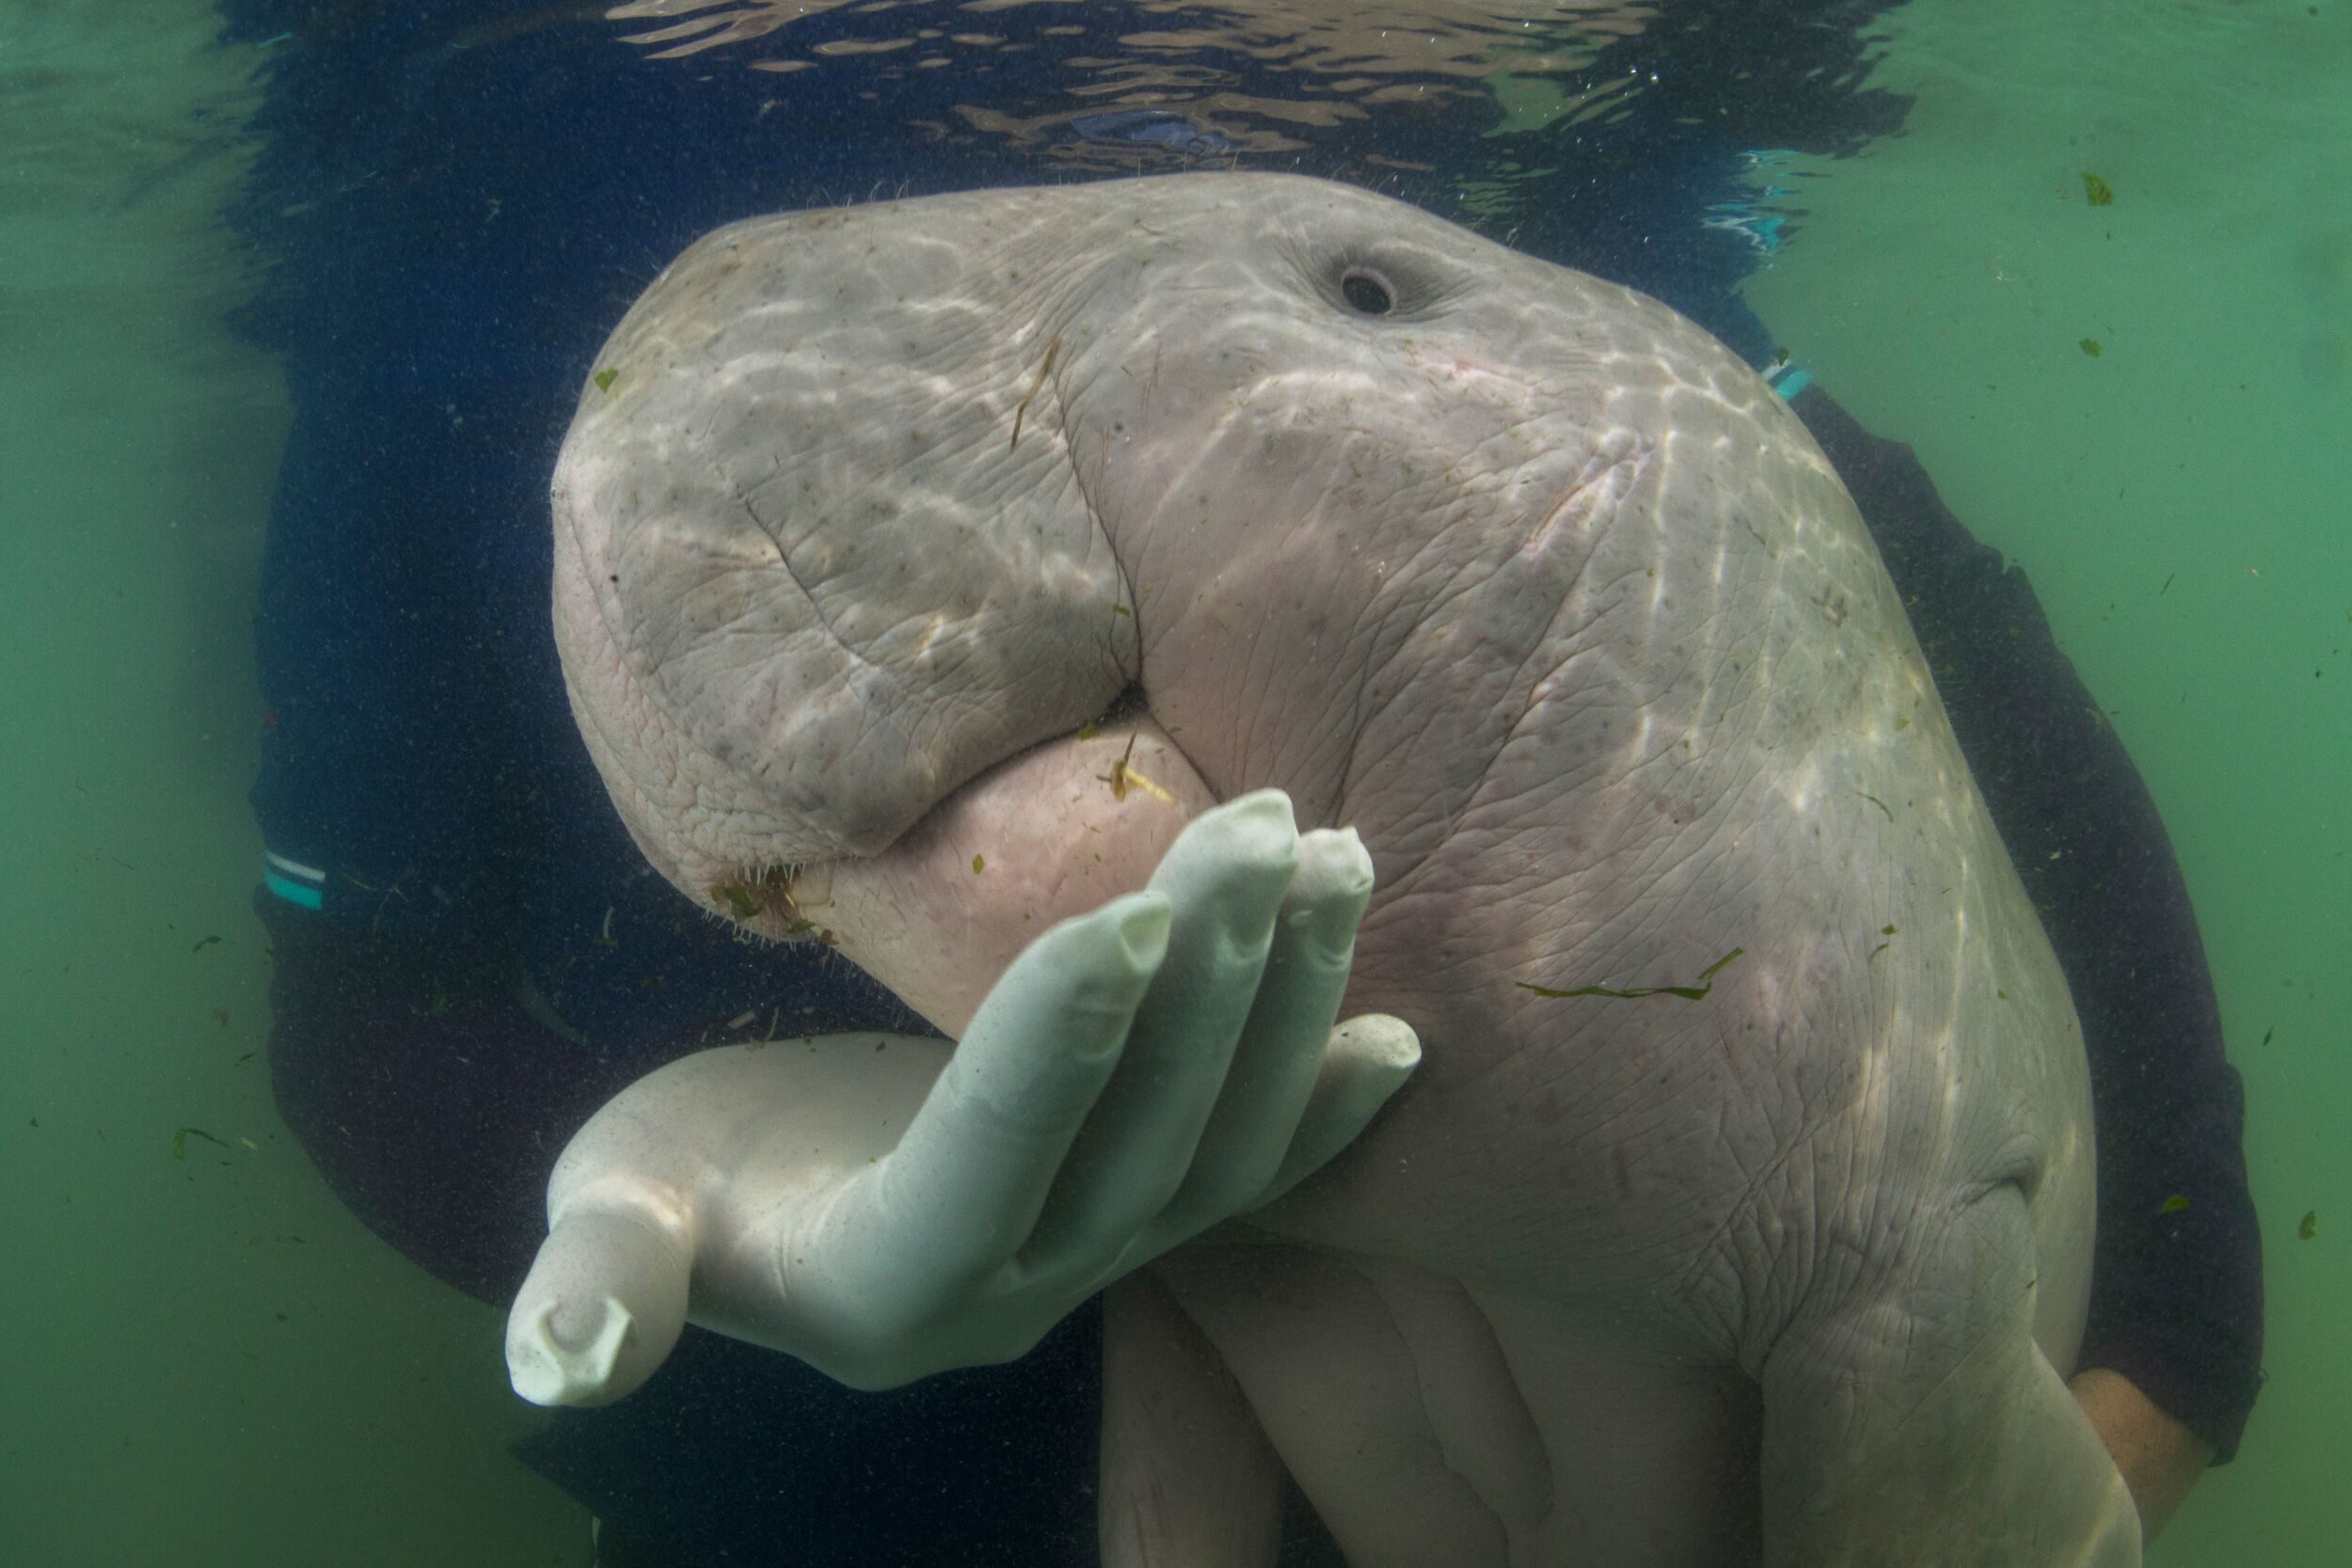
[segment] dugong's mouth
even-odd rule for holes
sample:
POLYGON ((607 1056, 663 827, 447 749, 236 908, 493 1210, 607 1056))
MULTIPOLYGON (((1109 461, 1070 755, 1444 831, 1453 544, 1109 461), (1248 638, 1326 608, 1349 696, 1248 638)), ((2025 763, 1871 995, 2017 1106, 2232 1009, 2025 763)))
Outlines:
POLYGON ((951 791, 890 845, 876 854, 793 863, 734 865, 690 844, 648 843, 645 829, 631 825, 657 865, 706 907, 758 936, 834 945, 946 1033, 960 1034, 981 998, 1022 948, 1054 923, 1144 885, 1184 826, 1216 798, 1173 740, 1146 714, 1032 747, 951 791))

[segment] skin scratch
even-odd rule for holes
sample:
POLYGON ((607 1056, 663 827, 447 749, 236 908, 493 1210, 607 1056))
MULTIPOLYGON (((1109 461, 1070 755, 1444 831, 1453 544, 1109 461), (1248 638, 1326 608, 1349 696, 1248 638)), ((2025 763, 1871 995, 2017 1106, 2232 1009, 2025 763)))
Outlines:
POLYGON ((1026 408, 1036 397, 1054 369, 1061 344, 1061 338, 1057 334, 1049 343, 1044 358, 1029 389, 1017 406, 1008 451, 1017 450, 1018 440, 1026 408))

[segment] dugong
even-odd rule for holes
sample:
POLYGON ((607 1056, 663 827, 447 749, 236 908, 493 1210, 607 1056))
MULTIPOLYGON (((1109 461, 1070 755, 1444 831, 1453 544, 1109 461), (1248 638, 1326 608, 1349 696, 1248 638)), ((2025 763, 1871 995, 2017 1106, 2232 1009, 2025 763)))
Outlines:
MULTIPOLYGON (((1959 752, 1901 607, 1852 502, 1804 428, 1756 375, 1694 325, 1637 293, 1511 251, 1391 198, 1302 177, 1214 173, 944 196, 738 222, 697 242, 645 292, 600 354, 557 467, 555 624, 575 714, 615 802, 649 861, 706 911, 771 936, 830 940, 952 1035, 1035 934, 1141 882, 1192 812, 1278 789, 1304 825, 1354 828, 1373 866, 1345 1003, 1410 1024, 1422 1064, 1345 1151, 1276 1200, 1160 1258, 1113 1295, 1106 1366, 1104 1540, 1119 1561, 1175 1560, 1228 1469, 1263 1451, 1288 1467, 1355 1565, 2136 1564, 2139 1527, 2118 1472, 2065 1385, 2085 1317, 2094 1212, 2085 1050, 2064 980, 1959 752)), ((1184 1559, 1264 1563, 1270 1543, 1184 1559)))

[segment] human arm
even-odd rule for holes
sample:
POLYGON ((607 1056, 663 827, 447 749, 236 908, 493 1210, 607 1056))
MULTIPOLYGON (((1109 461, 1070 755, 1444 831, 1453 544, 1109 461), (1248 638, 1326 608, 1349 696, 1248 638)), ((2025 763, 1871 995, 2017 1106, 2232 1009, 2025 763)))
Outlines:
POLYGON ((2124 1376, 2107 1368, 2094 1367, 2076 1373, 2068 1385, 2115 1461, 2130 1491, 2140 1518, 2142 1544, 2152 1543, 2216 1457, 2216 1446, 2158 1406, 2124 1376))

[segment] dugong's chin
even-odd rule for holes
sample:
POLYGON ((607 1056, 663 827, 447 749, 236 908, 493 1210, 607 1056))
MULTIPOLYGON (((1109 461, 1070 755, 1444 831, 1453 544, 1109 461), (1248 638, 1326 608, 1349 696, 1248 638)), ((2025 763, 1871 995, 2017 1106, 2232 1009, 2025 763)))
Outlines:
POLYGON ((960 1037, 987 990, 1023 947, 1055 923, 1144 885, 1184 825, 1216 798, 1163 729, 1145 715, 1037 746, 987 770, 946 796, 886 848, 871 856, 766 868, 703 886, 679 863, 729 864, 724 854, 672 854, 646 843, 647 853, 692 897, 757 934, 832 944, 944 1032, 960 1037))

